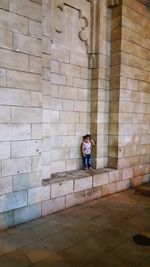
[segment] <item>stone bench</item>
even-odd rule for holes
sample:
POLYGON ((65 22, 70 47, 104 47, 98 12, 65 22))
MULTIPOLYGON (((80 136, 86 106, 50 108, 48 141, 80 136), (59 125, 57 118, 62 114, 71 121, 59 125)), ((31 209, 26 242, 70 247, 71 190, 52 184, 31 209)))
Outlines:
POLYGON ((50 190, 51 192, 50 196, 50 200, 47 200, 42 203, 42 215, 46 215, 69 207, 102 197, 124 190, 130 187, 129 179, 125 180, 122 180, 122 175, 121 170, 117 170, 108 168, 100 169, 95 170, 95 169, 87 171, 83 170, 78 170, 59 173, 53 174, 50 179, 43 179, 42 184, 44 186, 50 186, 50 190))

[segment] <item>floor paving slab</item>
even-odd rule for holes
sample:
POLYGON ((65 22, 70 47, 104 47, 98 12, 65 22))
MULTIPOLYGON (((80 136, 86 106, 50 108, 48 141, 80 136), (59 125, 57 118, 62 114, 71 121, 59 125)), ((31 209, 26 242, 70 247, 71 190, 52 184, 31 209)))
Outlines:
POLYGON ((64 262, 60 256, 55 253, 52 253, 54 254, 50 254, 52 255, 50 256, 44 261, 42 261, 31 266, 38 267, 72 267, 70 266, 65 262, 64 262))
POLYGON ((17 250, 15 251, 14 251, 10 253, 0 257, 0 266, 3 267, 29 267, 31 266, 31 262, 28 259, 24 254, 22 251, 18 250, 17 250))
POLYGON ((92 267, 150 267, 150 247, 139 246, 134 241, 132 237, 143 232, 150 232, 150 202, 148 197, 135 194, 133 188, 119 193, 70 208, 54 214, 48 215, 39 219, 10 228, 0 232, 0 266, 5 267, 92 267))

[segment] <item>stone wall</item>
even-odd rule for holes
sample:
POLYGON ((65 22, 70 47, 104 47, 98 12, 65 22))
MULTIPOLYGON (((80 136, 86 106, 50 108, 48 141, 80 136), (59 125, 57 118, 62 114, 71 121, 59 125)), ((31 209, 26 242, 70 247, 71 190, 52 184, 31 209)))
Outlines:
POLYGON ((54 29, 50 31, 52 45, 51 52, 51 85, 53 89, 51 96, 51 172, 53 173, 68 170, 78 169, 81 165, 79 160, 80 156, 80 146, 82 135, 90 132, 90 121, 91 99, 91 71, 88 67, 88 48, 83 41, 79 38, 79 34, 86 34, 88 39, 90 34, 91 5, 88 1, 85 0, 81 1, 73 1, 62 1, 62 10, 58 9, 58 8, 51 11, 53 16, 58 15, 60 22, 55 21, 53 24, 54 29), (87 22, 89 26, 85 27, 87 22), (55 30, 56 27, 60 30, 55 30))
POLYGON ((150 77, 149 79, 150 65, 149 57, 150 51, 150 31, 149 27, 150 13, 149 9, 135 0, 131 2, 127 0, 112 11, 112 43, 111 58, 110 99, 110 110, 109 155, 109 165, 119 169, 123 169, 123 177, 133 178, 132 182, 135 186, 143 182, 143 176, 149 174, 150 152, 150 88, 150 77))
POLYGON ((118 6, 119 1, 61 0, 0 0, 0 7, 0 164, 0 228, 9 227, 76 204, 113 193, 148 181, 149 177, 150 145, 149 137, 150 133, 150 104, 149 89, 150 83, 149 76, 150 66, 149 62, 150 32, 148 27, 149 23, 149 10, 136 0, 132 1, 127 0, 118 6), (117 170, 106 169, 102 172, 83 176, 66 179, 51 179, 51 174, 65 171, 78 170, 81 166, 80 144, 82 139, 82 135, 91 132, 96 144, 93 157, 96 168, 112 167, 117 170), (42 179, 50 179, 48 183, 42 183, 42 179), (108 9, 107 4, 115 9, 108 9))
MULTIPOLYGON (((0 225, 7 226, 14 224, 17 220, 18 208, 27 206, 31 201, 32 188, 36 187, 40 188, 42 179, 41 170, 42 130, 42 85, 41 80, 42 70, 41 66, 42 52, 42 16, 41 1, 17 0, 10 1, 2 0, 0 3, 0 124, 0 179, 0 212, 2 212, 0 216, 0 225)), ((41 216, 41 204, 37 204, 34 210, 34 214, 41 216)), ((42 198, 46 199, 49 190, 44 188, 45 192, 42 198)))

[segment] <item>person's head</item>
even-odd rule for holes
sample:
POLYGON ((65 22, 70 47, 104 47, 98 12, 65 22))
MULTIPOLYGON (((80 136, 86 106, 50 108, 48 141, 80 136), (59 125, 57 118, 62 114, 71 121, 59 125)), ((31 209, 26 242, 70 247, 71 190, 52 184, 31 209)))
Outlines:
POLYGON ((87 134, 83 136, 83 141, 87 143, 90 142, 91 138, 91 135, 89 134, 87 134))

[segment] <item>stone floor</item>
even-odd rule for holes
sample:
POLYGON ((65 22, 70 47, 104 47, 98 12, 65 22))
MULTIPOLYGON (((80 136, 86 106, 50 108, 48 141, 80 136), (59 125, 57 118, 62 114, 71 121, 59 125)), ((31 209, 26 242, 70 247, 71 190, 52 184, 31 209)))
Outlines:
POLYGON ((133 189, 122 192, 75 207, 68 209, 64 211, 41 218, 0 232, 0 266, 5 267, 24 267, 28 266, 43 267, 131 267, 150 267, 150 246, 143 246, 135 244, 132 238, 135 235, 144 232, 150 232, 150 198, 135 194, 133 189))

